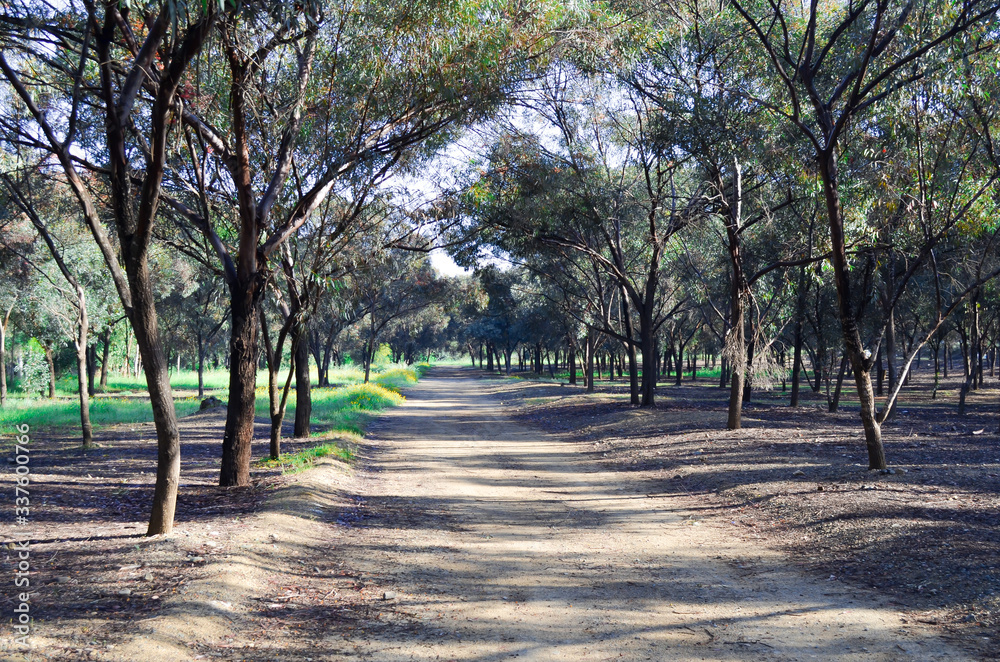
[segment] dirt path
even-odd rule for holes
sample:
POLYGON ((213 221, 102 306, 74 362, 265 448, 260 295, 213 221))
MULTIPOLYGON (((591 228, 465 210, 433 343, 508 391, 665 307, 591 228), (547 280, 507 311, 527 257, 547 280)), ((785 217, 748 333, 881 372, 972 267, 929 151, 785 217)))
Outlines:
POLYGON ((337 654, 376 660, 704 660, 956 660, 969 659, 926 630, 915 628, 875 596, 785 570, 780 556, 729 538, 723 530, 698 524, 697 504, 633 492, 626 474, 605 472, 579 457, 574 445, 512 423, 489 392, 491 383, 459 371, 438 369, 409 394, 407 404, 381 419, 370 435, 379 449, 376 474, 365 481, 366 510, 379 515, 349 533, 342 542, 365 577, 387 590, 385 603, 398 627, 374 627, 337 645, 337 654))
MULTIPOLYGON (((972 660, 874 594, 862 593, 837 580, 805 577, 787 569, 783 557, 707 523, 713 507, 694 497, 646 493, 650 484, 634 472, 603 470, 579 444, 516 422, 500 401, 515 385, 466 371, 438 369, 407 393, 407 403, 376 421, 365 444, 371 450, 360 472, 330 460, 303 474, 264 484, 239 499, 214 487, 196 470, 217 471, 198 446, 187 449, 188 470, 184 518, 169 537, 142 538, 139 521, 114 526, 51 521, 32 546, 38 560, 36 624, 30 651, 17 647, 10 636, 0 637, 0 659, 123 662, 181 662, 217 659, 248 662, 372 661, 631 660, 972 660), (91 547, 70 547, 55 534, 59 526, 67 527, 62 537, 86 539, 91 547), (69 566, 69 555, 83 557, 83 565, 69 566)), ((197 428, 211 438, 215 417, 186 420, 192 432, 197 428)))

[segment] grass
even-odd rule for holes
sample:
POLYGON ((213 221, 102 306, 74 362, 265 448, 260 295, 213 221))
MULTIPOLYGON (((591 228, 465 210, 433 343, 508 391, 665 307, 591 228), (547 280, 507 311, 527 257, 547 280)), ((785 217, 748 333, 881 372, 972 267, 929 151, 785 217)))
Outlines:
MULTIPOLYGON (((52 400, 35 398, 11 397, 0 411, 0 430, 17 425, 28 425, 33 428, 44 427, 77 427, 80 423, 80 408, 78 399, 57 398, 52 400)), ((144 398, 100 397, 90 399, 90 416, 92 425, 99 427, 122 423, 141 423, 153 420, 152 410, 149 400, 144 398)), ((200 404, 196 399, 183 398, 174 400, 178 416, 185 416, 198 410, 200 404)))
MULTIPOLYGON (((312 434, 315 438, 329 440, 331 436, 338 438, 293 454, 283 455, 277 460, 265 460, 258 463, 262 467, 282 467, 284 473, 295 473, 311 467, 317 458, 334 455, 349 463, 354 457, 351 447, 342 443, 344 437, 357 439, 363 436, 364 430, 375 413, 403 403, 406 399, 400 392, 402 388, 416 383, 425 370, 421 371, 419 367, 389 366, 378 373, 370 383, 352 383, 339 387, 312 389, 312 423, 322 429, 312 434)), ((269 402, 266 392, 258 396, 257 406, 259 410, 268 411, 269 402)), ((286 419, 294 418, 294 398, 290 398, 286 419)), ((358 382, 363 381, 363 372, 357 374, 358 382)))
MULTIPOLYGON (((402 389, 415 383, 428 367, 390 365, 373 370, 372 382, 363 385, 363 371, 352 365, 331 369, 329 377, 332 387, 312 390, 313 422, 328 432, 346 432, 361 435, 373 413, 403 403, 402 389)), ((44 427, 78 427, 80 422, 79 402, 74 393, 52 399, 12 395, 0 410, 0 431, 26 424, 33 428, 44 427)), ((109 388, 117 391, 115 395, 99 394, 90 400, 91 423, 97 428, 122 423, 139 423, 152 421, 152 412, 143 381, 123 379, 109 380, 109 388)), ((201 403, 196 396, 174 398, 178 417, 197 412, 201 403)), ((265 371, 258 374, 257 412, 265 416, 269 409, 265 371)), ((172 386, 178 390, 197 387, 197 373, 172 374, 172 386)), ((206 386, 221 388, 228 383, 228 374, 221 371, 206 372, 206 386)), ((294 394, 289 403, 286 419, 294 416, 294 394)))
POLYGON ((319 458, 333 456, 345 462, 352 462, 355 457, 355 452, 349 445, 337 442, 328 442, 291 454, 284 454, 278 460, 265 459, 255 462, 257 466, 267 468, 280 468, 284 474, 298 473, 312 467, 319 458))

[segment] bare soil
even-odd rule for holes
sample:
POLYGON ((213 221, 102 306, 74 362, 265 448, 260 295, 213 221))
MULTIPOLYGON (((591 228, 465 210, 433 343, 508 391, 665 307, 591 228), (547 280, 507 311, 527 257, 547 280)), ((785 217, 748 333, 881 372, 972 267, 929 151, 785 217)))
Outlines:
MULTIPOLYGON (((614 384, 595 396, 575 388, 438 369, 408 393, 408 402, 375 422, 356 469, 331 461, 295 477, 260 471, 253 488, 233 491, 215 487, 223 416, 215 411, 184 419, 184 466, 177 528, 171 536, 143 537, 155 452, 151 426, 124 426, 104 432, 99 450, 84 453, 54 431, 35 430, 32 463, 32 649, 20 650, 6 631, 0 643, 3 659, 114 660, 587 660, 996 659, 995 633, 997 481, 995 419, 984 413, 953 426, 942 412, 903 438, 899 425, 889 435, 890 462, 908 472, 878 477, 862 470, 854 415, 789 410, 768 402, 751 407, 744 431, 724 432, 724 406, 703 386, 670 388, 655 411, 632 409, 614 384)), ((0 527, 4 542, 24 537, 8 516, 0 527)), ((0 608, 13 615, 13 587, 0 596, 0 608)), ((261 425, 256 457, 266 451, 266 427, 261 425)), ((12 573, 16 554, 8 549, 5 564, 12 573)), ((2 489, 13 492, 8 471, 2 489)))
POLYGON ((600 382, 595 394, 583 394, 582 388, 537 383, 508 390, 507 402, 518 410, 517 418, 587 444, 587 453, 608 469, 626 473, 665 499, 694 498, 706 518, 727 526, 728 532, 753 545, 764 545, 785 553, 791 564, 841 585, 873 589, 908 611, 907 622, 934 625, 982 659, 1000 659, 1000 439, 996 404, 1000 395, 995 381, 970 395, 967 415, 957 415, 957 379, 947 382, 934 400, 929 376, 920 374, 906 390, 895 418, 882 427, 891 474, 869 471, 856 401, 830 414, 824 398, 805 389, 802 407, 787 407, 787 392, 758 393, 744 410, 742 430, 725 431, 728 392, 704 380, 660 387, 654 411, 630 407, 625 386, 600 382))

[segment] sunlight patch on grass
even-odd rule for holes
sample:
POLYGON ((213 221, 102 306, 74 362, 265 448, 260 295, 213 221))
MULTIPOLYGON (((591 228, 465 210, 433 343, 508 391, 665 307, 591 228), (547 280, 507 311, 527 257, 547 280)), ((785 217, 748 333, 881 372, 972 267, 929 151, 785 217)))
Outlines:
POLYGON ((383 372, 374 379, 375 384, 398 394, 402 389, 415 383, 419 380, 418 370, 413 368, 395 367, 383 372))
POLYGON ((265 468, 279 468, 285 474, 292 474, 301 472, 313 466, 318 459, 331 456, 349 463, 353 461, 356 456, 354 448, 349 444, 339 441, 330 441, 292 454, 281 455, 278 460, 266 459, 258 460, 254 465, 265 468))
MULTIPOLYGON (((32 427, 55 426, 75 427, 80 425, 80 407, 78 399, 46 399, 11 397, 0 411, 0 427, 26 424, 32 427)), ((141 423, 153 421, 151 404, 147 398, 132 398, 96 396, 90 400, 90 416, 93 426, 100 427, 122 423, 141 423)), ((178 416, 185 416, 198 410, 200 404, 196 398, 175 399, 175 406, 178 416)))

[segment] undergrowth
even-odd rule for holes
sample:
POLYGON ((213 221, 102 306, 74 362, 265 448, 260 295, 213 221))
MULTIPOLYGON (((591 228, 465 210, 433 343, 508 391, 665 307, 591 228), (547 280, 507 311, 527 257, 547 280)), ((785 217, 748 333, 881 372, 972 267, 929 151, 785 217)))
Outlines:
MULTIPOLYGON (((10 397, 0 410, 0 429, 10 426, 26 424, 33 428, 40 427, 76 427, 80 425, 80 407, 78 399, 58 398, 54 399, 10 397)), ((115 397, 96 396, 90 400, 90 416, 92 425, 99 427, 122 423, 138 423, 149 422, 153 420, 151 403, 145 398, 115 397)), ((178 416, 186 416, 199 410, 199 402, 196 398, 175 399, 175 406, 178 416)))
POLYGON ((353 461, 356 455, 354 450, 347 444, 336 442, 328 442, 290 454, 283 454, 277 460, 263 459, 255 463, 260 467, 269 468, 280 468, 284 474, 298 473, 312 467, 319 458, 332 456, 349 463, 353 461))

